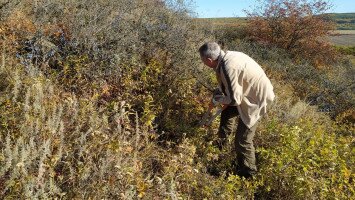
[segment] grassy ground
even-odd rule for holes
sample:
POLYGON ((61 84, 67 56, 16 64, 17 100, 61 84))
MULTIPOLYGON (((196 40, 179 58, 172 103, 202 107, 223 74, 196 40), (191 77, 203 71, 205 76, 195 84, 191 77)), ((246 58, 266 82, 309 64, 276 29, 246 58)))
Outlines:
POLYGON ((350 59, 352 64, 355 66, 355 56, 349 56, 350 59))
POLYGON ((354 35, 355 34, 355 30, 336 30, 335 29, 334 34, 347 35, 354 35))
POLYGON ((237 18, 231 17, 229 18, 199 18, 198 20, 202 21, 203 22, 209 22, 216 26, 221 26, 226 27, 224 26, 231 27, 236 27, 241 25, 245 25, 247 22, 247 18, 245 17, 239 17, 237 18))

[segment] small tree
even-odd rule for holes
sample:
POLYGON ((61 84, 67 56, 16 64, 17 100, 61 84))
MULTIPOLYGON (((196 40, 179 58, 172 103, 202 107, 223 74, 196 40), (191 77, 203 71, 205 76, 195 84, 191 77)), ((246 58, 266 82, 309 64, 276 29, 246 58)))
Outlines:
POLYGON ((304 59, 311 61, 314 65, 318 67, 329 64, 335 60, 335 49, 326 41, 326 37, 335 27, 334 23, 326 18, 325 12, 329 10, 331 6, 327 1, 321 0, 259 0, 260 4, 256 9, 250 12, 246 11, 249 18, 249 24, 247 31, 249 39, 256 41, 265 45, 273 45, 286 50, 297 60, 304 59))

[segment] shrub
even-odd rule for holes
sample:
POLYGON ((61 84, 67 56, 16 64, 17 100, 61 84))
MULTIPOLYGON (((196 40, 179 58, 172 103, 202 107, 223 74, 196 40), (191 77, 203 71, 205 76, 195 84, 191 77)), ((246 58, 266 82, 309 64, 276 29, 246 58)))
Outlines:
POLYGON ((273 174, 273 176, 267 176, 260 178, 265 181, 263 186, 266 188, 266 192, 263 196, 277 199, 281 199, 287 196, 292 196, 293 199, 304 199, 336 197, 342 199, 347 199, 355 194, 352 185, 351 187, 353 176, 349 167, 354 164, 354 155, 347 154, 347 145, 346 138, 334 134, 325 129, 319 124, 315 129, 313 122, 302 120, 300 122, 301 126, 291 126, 293 127, 284 126, 276 128, 271 132, 277 132, 271 145, 270 148, 261 148, 260 151, 262 159, 261 165, 267 165, 267 167, 261 167, 261 175, 273 174))
POLYGON ((268 46, 275 46, 284 49, 297 60, 302 60, 306 59, 312 62, 314 66, 319 67, 326 66, 334 62, 336 57, 336 53, 333 47, 329 44, 325 42, 324 37, 329 34, 331 30, 335 29, 333 23, 325 18, 324 14, 330 7, 327 1, 320 0, 314 1, 288 0, 267 0, 261 2, 259 7, 253 11, 247 12, 249 19, 249 24, 247 27, 248 37, 252 40, 268 46))
MULTIPOLYGON (((0 110, 2 114, 0 118, 0 181, 0 198, 63 198, 67 199, 76 198, 116 198, 131 199, 144 198, 148 199, 157 198, 173 198, 190 196, 192 192, 189 182, 195 181, 194 177, 200 169, 193 164, 195 147, 185 140, 175 148, 165 149, 157 145, 156 133, 150 126, 149 122, 148 111, 144 111, 142 120, 124 101, 111 101, 109 105, 100 105, 96 97, 78 97, 74 94, 68 93, 58 87, 33 65, 29 65, 26 69, 11 56, 4 55, 6 62, 0 69, 0 95, 0 110)), ((149 100, 144 103, 149 104, 149 100)))
MULTIPOLYGON (((24 3, 19 6, 6 8, 15 12, 20 11, 27 16, 27 21, 32 22, 34 31, 28 32, 22 28, 26 37, 16 41, 20 46, 11 52, 16 54, 26 62, 30 62, 41 68, 45 75, 53 80, 67 92, 86 97, 91 96, 99 99, 99 103, 105 105, 116 99, 124 100, 134 108, 143 119, 153 127, 165 132, 168 139, 173 138, 179 140, 183 132, 194 132, 190 125, 195 125, 199 115, 202 110, 197 93, 206 91, 200 88, 192 75, 197 73, 192 69, 199 67, 199 59, 196 53, 196 48, 204 38, 191 18, 185 2, 175 1, 137 1, 115 0, 104 2, 98 2, 89 0, 72 2, 57 0, 50 1, 39 1, 35 4, 24 3), (185 119, 186 126, 177 128, 176 124, 182 123, 181 119, 185 119), (147 111, 149 107, 146 100, 155 105, 155 109, 147 111), (187 115, 191 113, 191 118, 181 117, 187 115)), ((8 19, 17 17, 11 14, 1 23, 8 27, 12 27, 15 23, 8 19)))

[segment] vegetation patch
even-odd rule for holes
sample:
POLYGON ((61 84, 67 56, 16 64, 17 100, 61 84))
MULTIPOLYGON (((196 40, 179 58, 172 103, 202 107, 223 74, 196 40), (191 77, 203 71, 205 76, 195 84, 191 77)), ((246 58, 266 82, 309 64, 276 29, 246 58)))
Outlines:
MULTIPOLYGON (((267 46, 246 40, 247 33, 239 26, 233 32, 212 30, 190 18, 188 5, 181 1, 112 0, 108 1, 81 0, 75 1, 49 0, 51 1, 10 1, 0 6, 0 105, 0 199, 216 199, 351 199, 355 198, 354 183, 355 174, 354 127, 353 65, 345 56, 331 67, 318 69, 304 59, 296 59, 283 49, 267 46), (197 49, 205 40, 218 40, 225 42, 224 49, 238 50, 247 53, 263 66, 274 87, 276 99, 261 122, 255 138, 259 172, 254 178, 246 180, 232 173, 234 154, 232 142, 234 135, 229 135, 227 145, 221 150, 214 145, 219 118, 209 127, 199 127, 199 122, 210 99, 209 87, 216 82, 213 72, 202 68, 197 49)), ((352 54, 352 48, 340 47, 339 51, 352 54)))

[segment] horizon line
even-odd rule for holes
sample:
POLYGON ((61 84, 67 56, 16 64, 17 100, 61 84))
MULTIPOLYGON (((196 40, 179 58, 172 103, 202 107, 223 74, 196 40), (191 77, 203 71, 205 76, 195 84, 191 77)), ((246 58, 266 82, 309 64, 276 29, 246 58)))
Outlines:
MULTIPOLYGON (((225 16, 227 17, 194 17, 192 18, 206 19, 219 18, 223 19, 224 18, 247 18, 247 16, 238 16, 240 17, 236 16, 229 16, 231 17, 225 16)), ((354 12, 337 12, 323 13, 326 14, 355 14, 355 10, 354 12)))

